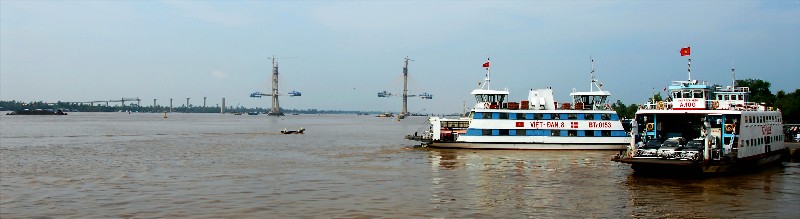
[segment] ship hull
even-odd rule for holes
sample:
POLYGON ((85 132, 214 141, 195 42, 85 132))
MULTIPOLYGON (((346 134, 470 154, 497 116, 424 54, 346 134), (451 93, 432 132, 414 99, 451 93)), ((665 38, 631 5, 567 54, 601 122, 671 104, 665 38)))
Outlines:
POLYGON ((428 144, 427 147, 437 148, 472 149, 502 149, 525 150, 624 150, 627 146, 624 144, 567 144, 545 143, 504 143, 500 142, 496 143, 486 143, 464 142, 439 142, 435 141, 428 144))
POLYGON ((774 151, 750 157, 742 158, 731 160, 716 160, 701 162, 686 160, 673 160, 653 158, 614 158, 613 161, 630 164, 636 174, 666 176, 670 175, 691 176, 703 176, 736 173, 751 171, 756 171, 765 167, 774 166, 788 159, 789 151, 787 147, 783 149, 774 151))

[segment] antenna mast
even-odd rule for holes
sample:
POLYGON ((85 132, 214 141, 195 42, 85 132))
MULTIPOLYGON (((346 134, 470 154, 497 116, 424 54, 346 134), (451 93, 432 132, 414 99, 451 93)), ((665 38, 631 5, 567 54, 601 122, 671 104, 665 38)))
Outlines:
POLYGON ((734 62, 732 61, 731 67, 733 83, 732 84, 732 91, 735 91, 736 81, 735 77, 735 73, 734 62))
POLYGON ((596 80, 594 75, 595 69, 594 61, 592 57, 590 56, 591 69, 590 74, 591 79, 590 88, 590 92, 593 92, 593 88, 595 85, 596 80))

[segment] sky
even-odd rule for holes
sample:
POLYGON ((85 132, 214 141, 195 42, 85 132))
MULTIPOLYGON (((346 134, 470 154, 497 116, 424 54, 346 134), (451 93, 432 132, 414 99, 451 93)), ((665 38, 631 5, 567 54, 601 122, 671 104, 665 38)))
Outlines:
POLYGON ((301 97, 281 97, 281 108, 295 109, 401 111, 401 97, 378 98, 377 93, 384 90, 398 94, 402 92, 402 70, 404 58, 409 56, 409 93, 416 94, 426 92, 434 95, 434 99, 409 98, 409 111, 413 113, 461 113, 465 100, 469 107, 476 102, 469 94, 484 77, 486 70, 480 66, 491 58, 491 85, 493 89, 509 89, 511 101, 525 100, 529 89, 552 87, 557 102, 567 102, 573 89, 586 92, 590 85, 591 57, 595 60, 596 76, 612 95, 611 100, 641 104, 654 92, 662 91, 671 81, 688 79, 687 58, 679 55, 680 48, 691 46, 692 78, 722 85, 731 85, 731 65, 735 66, 737 79, 754 78, 770 82, 773 93, 782 90, 790 92, 800 88, 800 1, 191 1, 32 1, 0 0, 0 100, 39 101, 91 101, 138 97, 144 106, 168 104, 171 97, 179 107, 189 98, 192 105, 199 106, 207 96, 207 106, 217 106, 225 97, 227 106, 270 107, 270 98, 249 98, 251 92, 270 92, 272 57, 277 57, 280 68, 280 92, 285 93, 294 90, 304 93, 301 97))

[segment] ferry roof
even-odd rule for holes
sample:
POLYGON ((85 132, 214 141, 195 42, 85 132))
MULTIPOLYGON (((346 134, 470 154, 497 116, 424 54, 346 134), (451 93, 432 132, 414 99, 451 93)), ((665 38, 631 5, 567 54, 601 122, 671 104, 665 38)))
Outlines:
POLYGON ((710 89, 711 87, 707 85, 693 85, 681 86, 671 85, 667 88, 670 90, 675 90, 694 89, 710 89))
POLYGON ((471 92, 472 95, 486 94, 495 95, 499 94, 503 95, 507 95, 510 93, 507 91, 494 90, 480 89, 476 89, 471 92))
POLYGON ((712 87, 705 81, 701 81, 693 80, 691 81, 673 81, 673 83, 668 87, 670 91, 671 90, 692 89, 709 89, 712 87))
POLYGON ((589 92, 573 92, 569 94, 572 96, 611 96, 610 92, 606 91, 591 91, 589 92))
POLYGON ((638 110, 635 115, 644 114, 699 114, 718 115, 727 114, 725 115, 738 114, 762 113, 775 113, 780 115, 780 111, 771 111, 749 110, 663 110, 647 109, 642 110, 638 110))

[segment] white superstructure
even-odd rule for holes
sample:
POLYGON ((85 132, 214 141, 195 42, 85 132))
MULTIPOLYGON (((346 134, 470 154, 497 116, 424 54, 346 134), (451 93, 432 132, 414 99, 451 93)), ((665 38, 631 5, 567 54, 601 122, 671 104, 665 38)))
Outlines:
POLYGON ((508 102, 509 91, 489 89, 488 66, 487 77, 481 87, 471 92, 476 102, 468 117, 457 119, 434 117, 429 118, 431 128, 426 139, 430 140, 429 147, 456 148, 503 149, 605 149, 622 150, 631 141, 617 114, 608 103, 609 91, 603 91, 592 75, 592 86, 597 87, 598 91, 579 92, 575 91, 571 92, 572 102, 559 105, 554 99, 552 89, 531 89, 527 99, 519 102, 508 102))

